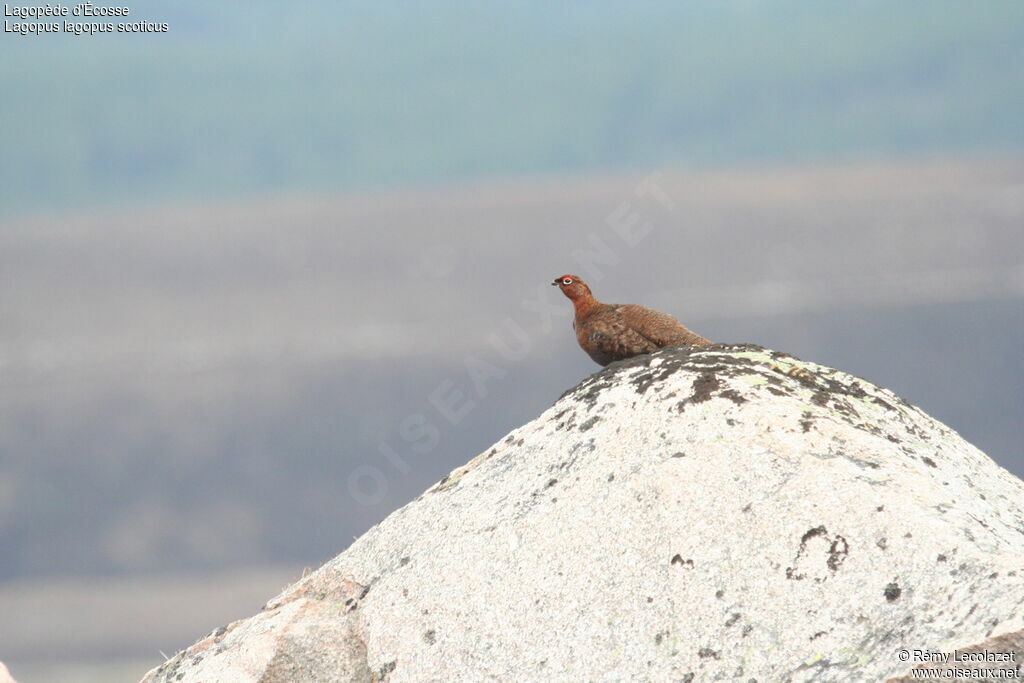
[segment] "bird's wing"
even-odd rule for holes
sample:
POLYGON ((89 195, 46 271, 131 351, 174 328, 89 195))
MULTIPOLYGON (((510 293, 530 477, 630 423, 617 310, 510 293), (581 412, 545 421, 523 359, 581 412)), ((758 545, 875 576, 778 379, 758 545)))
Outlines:
POLYGON ((689 346, 697 346, 710 344, 709 340, 693 332, 684 326, 672 316, 643 306, 630 304, 617 306, 617 314, 631 330, 659 347, 680 345, 689 346))
POLYGON ((659 349, 656 345, 633 330, 614 309, 609 308, 602 314, 590 319, 576 331, 581 346, 598 363, 604 365, 611 361, 643 353, 650 353, 659 349))

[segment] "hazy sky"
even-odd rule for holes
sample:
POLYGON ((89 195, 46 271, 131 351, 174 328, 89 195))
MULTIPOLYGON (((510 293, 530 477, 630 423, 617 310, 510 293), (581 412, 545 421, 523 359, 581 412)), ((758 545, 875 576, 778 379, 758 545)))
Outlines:
POLYGON ((257 198, 271 193, 421 185, 538 175, 677 167, 951 154, 1016 154, 1024 144, 1024 90, 1017 65, 1024 62, 1024 4, 1008 2, 979 4, 940 0, 833 2, 802 0, 723 2, 446 2, 429 4, 314 1, 287 7, 263 0, 240 3, 138 1, 128 19, 167 22, 167 33, 36 36, 5 33, 0 88, 7 95, 0 119, 5 149, 0 159, 0 214, 35 213, 81 208, 257 198))

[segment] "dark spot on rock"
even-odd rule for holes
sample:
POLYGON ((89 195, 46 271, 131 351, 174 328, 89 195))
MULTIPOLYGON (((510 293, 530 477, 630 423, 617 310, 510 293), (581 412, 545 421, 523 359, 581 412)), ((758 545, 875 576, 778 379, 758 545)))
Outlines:
POLYGON ((996 579, 998 576, 998 572, 995 572, 991 574, 987 577, 990 580, 996 579))
POLYGON ((579 431, 587 431, 595 425, 600 419, 600 417, 595 415, 584 422, 579 426, 579 431))
POLYGON ((882 512, 884 509, 884 505, 881 505, 876 508, 876 512, 882 512))
POLYGON ((768 385, 770 386, 766 386, 766 390, 776 396, 789 396, 790 394, 785 391, 773 386, 768 385))
POLYGON ((743 629, 742 630, 742 636, 745 637, 749 635, 752 632, 753 628, 751 625, 745 625, 743 629))
POLYGON ((735 390, 733 389, 729 389, 718 393, 719 397, 727 399, 738 405, 740 405, 746 402, 746 399, 735 390))
POLYGON ((751 512, 752 508, 752 504, 748 503, 747 505, 743 507, 741 511, 744 512, 751 512))
POLYGON ((924 456, 921 458, 924 463, 929 466, 935 468, 938 466, 936 464, 930 457, 924 456))
POLYGON ((651 385, 664 379, 675 371, 671 363, 664 363, 656 368, 650 368, 650 357, 648 357, 647 372, 640 373, 631 382, 636 388, 637 393, 643 395, 651 385))
POLYGON ((829 397, 829 393, 823 390, 815 393, 811 398, 811 402, 821 407, 825 407, 828 405, 829 397))
POLYGON ((696 675, 692 672, 688 672, 680 679, 680 683, 693 683, 696 675))
POLYGON ((725 627, 730 627, 734 625, 741 617, 741 613, 734 613, 725 621, 725 627))
POLYGON ((719 389, 721 384, 713 372, 704 372, 695 379, 692 386, 692 394, 689 400, 693 404, 705 402, 713 398, 713 393, 719 389))
POLYGON ((896 408, 886 401, 876 396, 877 397, 872 397, 872 401, 876 404, 882 407, 887 410, 892 411, 897 411, 896 408))
POLYGON ((723 590, 720 590, 716 591, 715 596, 717 599, 721 599, 724 597, 725 591, 723 590))
POLYGON ((663 633, 659 632, 654 638, 656 645, 660 645, 663 640, 664 636, 663 633))
POLYGON ((689 568, 693 568, 694 564, 692 559, 683 559, 678 553, 671 558, 670 565, 678 565, 689 568))
POLYGON ((892 602, 896 600, 900 597, 902 590, 895 581, 887 585, 884 590, 884 595, 887 601, 892 602))
POLYGON ((546 487, 548 488, 552 487, 558 483, 557 479, 551 478, 547 483, 546 487))
POLYGON ((394 671, 397 667, 397 663, 393 660, 384 664, 379 668, 378 673, 380 679, 386 679, 388 675, 394 671))
MULTIPOLYGON (((821 525, 805 532, 801 538, 799 547, 793 561, 793 566, 786 568, 785 577, 790 580, 803 580, 806 575, 797 571, 797 565, 806 552, 808 541, 821 535, 826 540, 831 540, 825 526, 821 525)), ((849 548, 847 541, 843 536, 837 534, 831 541, 827 552, 826 565, 832 572, 837 572, 848 554, 849 548)))
POLYGON ((683 452, 676 452, 671 455, 672 458, 682 458, 686 456, 687 455, 683 452))
POLYGON ((720 652, 712 649, 708 647, 704 647, 698 651, 698 655, 701 659, 712 658, 717 660, 720 659, 720 652))
POLYGON ((812 641, 821 636, 826 635, 826 631, 820 631, 809 637, 811 638, 808 639, 812 641))
POLYGON ((615 479, 615 475, 612 473, 610 473, 607 478, 607 481, 610 482, 614 480, 615 479))
MULTIPOLYGON (((850 402, 844 399, 838 398, 833 398, 832 409, 844 416, 848 418, 859 418, 859 413, 855 410, 850 402)), ((853 425, 876 435, 880 434, 881 430, 873 424, 861 423, 853 425)))
POLYGON ((876 546, 883 550, 887 549, 887 539, 884 537, 880 538, 876 541, 876 546))
POLYGON ((213 631, 213 636, 216 638, 223 636, 227 631, 227 626, 222 626, 213 631))
POLYGON ((726 419, 726 424, 729 426, 734 426, 737 422, 733 419, 729 418, 726 419))
POLYGON ((424 642, 428 644, 434 644, 436 641, 436 634, 435 630, 431 629, 424 632, 423 637, 424 642))
POLYGON ((400 559, 400 566, 404 566, 408 564, 411 560, 409 556, 405 556, 400 559))
POLYGON ((837 535, 830 547, 827 561, 827 565, 833 572, 837 571, 848 554, 849 547, 847 541, 841 535, 837 535))
POLYGON ((654 599, 652 598, 654 597, 647 597, 647 603, 652 603, 654 599))

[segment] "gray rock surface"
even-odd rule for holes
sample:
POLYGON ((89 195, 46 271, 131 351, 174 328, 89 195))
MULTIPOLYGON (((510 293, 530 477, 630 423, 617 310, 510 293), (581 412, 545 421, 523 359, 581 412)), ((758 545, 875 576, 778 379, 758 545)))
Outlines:
POLYGON ((271 600, 261 613, 218 630, 148 674, 145 681, 749 680, 871 681, 907 675, 921 652, 1018 647, 1024 619, 1024 484, 946 427, 886 390, 844 373, 759 347, 718 345, 696 349, 671 349, 617 363, 583 381, 535 420, 516 430, 355 541, 351 547, 271 600))

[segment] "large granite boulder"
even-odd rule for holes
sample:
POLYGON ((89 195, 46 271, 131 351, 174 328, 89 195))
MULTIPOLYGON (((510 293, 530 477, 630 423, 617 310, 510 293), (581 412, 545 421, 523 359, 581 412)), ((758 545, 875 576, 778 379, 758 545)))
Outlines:
MULTIPOLYGON (((362 536, 351 547, 271 600, 259 614, 219 629, 148 674, 146 681, 759 680, 876 680, 909 675, 911 667, 942 665, 941 655, 977 651, 1024 658, 1024 484, 952 431, 890 392, 845 373, 754 346, 674 348, 611 365, 568 392, 537 419, 517 429, 362 536)), ((1016 662, 983 665, 1016 668, 1016 662)))

